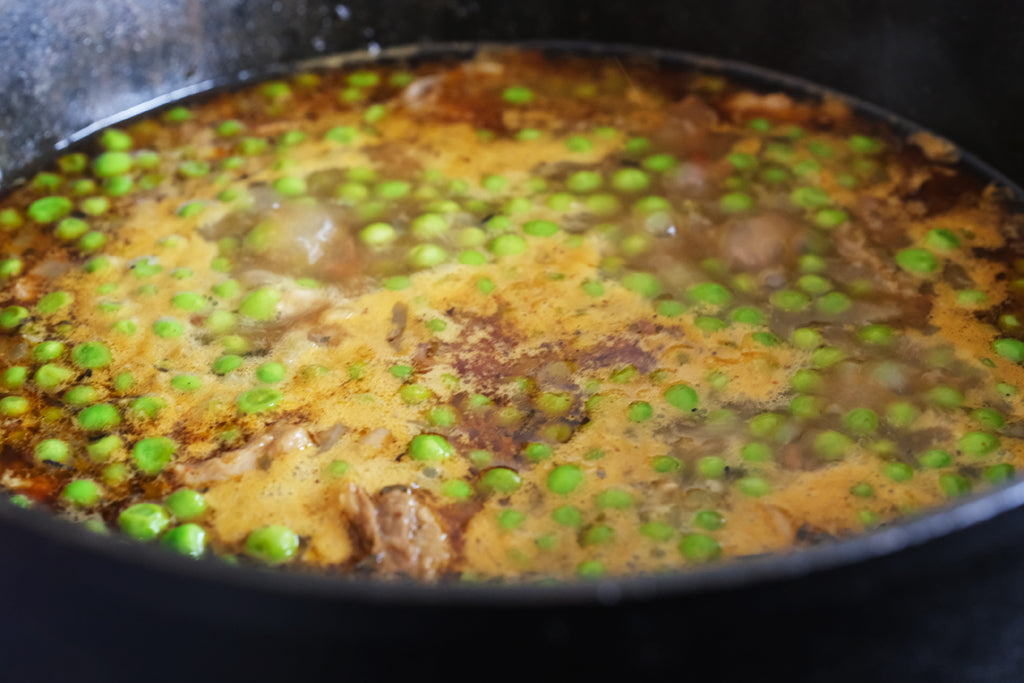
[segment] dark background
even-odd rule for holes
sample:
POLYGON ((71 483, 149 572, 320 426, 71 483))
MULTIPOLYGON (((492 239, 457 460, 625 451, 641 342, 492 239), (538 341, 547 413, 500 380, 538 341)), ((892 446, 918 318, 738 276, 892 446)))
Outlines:
MULTIPOLYGON (((183 570, 184 560, 118 552, 65 538, 28 512, 0 508, 0 681, 204 680, 341 680, 558 678, 606 680, 611 674, 632 679, 867 681, 1024 681, 1024 514, 1019 509, 930 544, 846 567, 769 581, 754 576, 745 586, 692 594, 658 590, 656 599, 597 600, 579 594, 544 605, 534 596, 520 605, 438 597, 417 599, 260 588, 256 580, 234 586, 183 570)), ((1024 3, 1005 0, 969 3, 946 0, 774 1, 594 0, 590 2, 423 0, 253 2, 204 0, 0 0, 0 166, 4 187, 75 131, 164 94, 254 69, 335 52, 431 41, 573 39, 660 46, 750 62, 805 77, 874 102, 949 137, 1018 181, 1024 181, 1024 78, 1024 3)))

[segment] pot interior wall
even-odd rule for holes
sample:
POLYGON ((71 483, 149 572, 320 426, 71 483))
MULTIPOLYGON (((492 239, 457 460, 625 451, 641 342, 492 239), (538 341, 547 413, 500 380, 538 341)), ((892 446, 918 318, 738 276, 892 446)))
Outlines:
POLYGON ((1024 65, 1024 50, 1017 38, 1024 28, 1024 11, 1012 0, 991 0, 978 6, 947 0, 868 1, 859 3, 744 0, 707 2, 605 0, 592 3, 556 3, 545 0, 493 3, 470 0, 361 0, 246 3, 240 0, 170 0, 161 2, 42 0, 4 3, 5 30, 0 35, 0 59, 6 67, 0 75, 0 172, 0 183, 10 185, 33 160, 51 154, 54 144, 80 129, 161 95, 250 70, 335 52, 431 41, 564 39, 621 42, 673 48, 745 61, 799 75, 876 103, 947 136, 1017 180, 1024 177, 1024 137, 1017 114, 1024 105, 1024 87, 1017 76, 1024 65))

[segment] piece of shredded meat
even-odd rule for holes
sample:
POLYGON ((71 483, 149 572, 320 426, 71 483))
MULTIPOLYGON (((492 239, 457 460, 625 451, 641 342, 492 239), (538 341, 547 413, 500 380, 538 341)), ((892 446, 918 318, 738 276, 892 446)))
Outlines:
POLYGON ((256 437, 240 448, 200 462, 179 464, 174 467, 174 472, 183 483, 189 486, 196 486, 224 480, 239 475, 265 463, 269 465, 269 459, 287 453, 306 449, 315 445, 311 435, 305 428, 289 424, 276 424, 267 432, 256 437))
POLYGON ((433 511, 419 492, 402 487, 386 487, 372 497, 361 487, 352 484, 340 497, 342 508, 346 514, 355 541, 363 556, 372 559, 377 570, 386 574, 403 574, 416 579, 435 580, 449 563, 452 555, 449 536, 433 511))

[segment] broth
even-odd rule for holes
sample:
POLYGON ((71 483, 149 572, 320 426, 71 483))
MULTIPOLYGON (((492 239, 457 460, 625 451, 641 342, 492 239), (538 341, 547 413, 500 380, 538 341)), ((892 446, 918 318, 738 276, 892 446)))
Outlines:
POLYGON ((199 557, 425 580, 589 577, 668 571, 848 537, 1012 478, 1021 458, 1021 263, 1016 257, 1019 217, 1007 208, 1001 192, 957 167, 954 148, 924 134, 908 140, 832 98, 816 101, 752 91, 713 73, 685 72, 640 61, 499 52, 460 62, 368 66, 294 76, 190 102, 107 131, 6 197, 0 212, 0 315, 2 484, 16 504, 43 506, 99 532, 116 531, 199 557))

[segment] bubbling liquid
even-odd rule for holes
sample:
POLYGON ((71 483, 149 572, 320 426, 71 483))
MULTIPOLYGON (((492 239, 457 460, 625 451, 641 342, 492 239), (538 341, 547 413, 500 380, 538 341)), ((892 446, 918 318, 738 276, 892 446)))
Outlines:
POLYGON ((1 484, 15 504, 41 506, 99 532, 115 531, 185 553, 334 573, 472 580, 567 578, 663 572, 848 537, 1010 479, 1024 456, 1022 423, 1019 224, 995 189, 958 168, 948 146, 925 135, 906 140, 834 99, 814 101, 749 90, 716 74, 681 71, 637 61, 500 52, 469 60, 306 73, 191 102, 105 132, 10 194, 0 206, 1 484))

